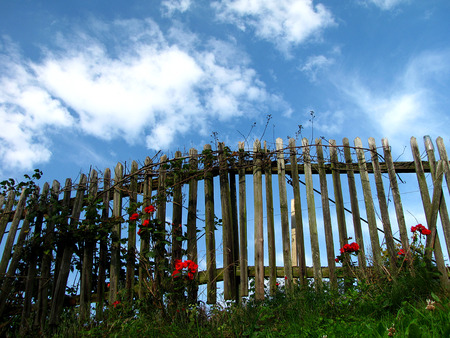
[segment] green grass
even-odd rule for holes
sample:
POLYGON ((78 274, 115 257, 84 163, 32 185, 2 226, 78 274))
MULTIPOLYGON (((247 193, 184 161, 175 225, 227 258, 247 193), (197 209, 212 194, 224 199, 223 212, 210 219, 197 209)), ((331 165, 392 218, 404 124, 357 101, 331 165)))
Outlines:
POLYGON ((67 313, 54 337, 81 336, 127 337, 296 337, 387 337, 390 329, 394 337, 450 337, 450 299, 447 293, 440 289, 438 281, 425 279, 419 273, 414 276, 399 276, 395 281, 386 279, 372 280, 362 280, 346 290, 329 290, 326 285, 322 290, 316 291, 312 285, 303 289, 298 288, 288 298, 282 286, 271 298, 267 296, 264 302, 256 302, 251 296, 247 301, 240 304, 230 303, 226 306, 216 306, 206 310, 205 306, 192 306, 159 310, 152 308, 145 303, 124 304, 108 310, 107 319, 100 323, 91 322, 80 326, 76 319, 76 310, 67 313), (427 299, 433 301, 434 310, 427 310, 427 299))

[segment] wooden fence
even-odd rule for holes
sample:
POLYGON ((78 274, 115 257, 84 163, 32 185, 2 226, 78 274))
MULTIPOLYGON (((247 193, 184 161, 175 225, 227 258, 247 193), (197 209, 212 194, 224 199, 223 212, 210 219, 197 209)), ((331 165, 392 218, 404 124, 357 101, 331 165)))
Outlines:
MULTIPOLYGON (((77 185, 67 178, 64 188, 55 180, 51 187, 46 182, 38 193, 24 189, 17 200, 14 191, 0 197, 0 232, 3 251, 0 264, 0 317, 3 324, 19 313, 25 326, 31 317, 35 325, 43 327, 44 323, 57 324, 66 302, 72 300, 66 296, 70 272, 79 274, 80 286, 76 302, 80 307, 81 319, 90 316, 92 303, 96 302, 96 317, 101 319, 105 304, 111 306, 117 299, 119 291, 126 291, 128 299, 143 298, 152 288, 151 283, 158 283, 158 272, 153 268, 164 253, 173 260, 184 257, 198 263, 199 247, 205 248, 206 268, 194 274, 197 284, 207 284, 206 302, 217 302, 217 283, 222 280, 224 299, 235 299, 249 295, 249 278, 254 277, 256 299, 264 299, 266 278, 272 293, 280 278, 284 279, 286 290, 292 290, 294 281, 305 285, 307 278, 312 278, 319 289, 326 277, 335 288, 339 278, 351 272, 337 266, 334 258, 349 239, 346 212, 351 212, 355 239, 360 247, 356 269, 380 269, 388 262, 386 269, 395 273, 398 248, 410 248, 398 180, 401 173, 416 174, 428 228, 432 231, 426 243, 440 272, 442 285, 447 287, 449 283, 444 257, 450 253, 450 223, 442 189, 444 176, 450 193, 450 175, 449 162, 442 138, 436 140, 440 160, 436 160, 433 144, 429 136, 424 138, 427 159, 422 158, 416 139, 411 137, 412 162, 393 162, 388 141, 384 138, 380 148, 371 137, 366 148, 358 137, 352 146, 345 137, 339 146, 333 139, 324 144, 320 138, 310 145, 304 138, 299 146, 292 138, 286 147, 280 138, 272 150, 256 141, 252 150, 245 149, 243 142, 233 151, 220 142, 214 152, 208 144, 201 153, 192 148, 185 157, 178 151, 172 160, 163 155, 157 164, 147 157, 142 167, 133 161, 129 173, 120 162, 115 168, 113 178, 109 168, 100 175, 93 169, 88 176, 82 174, 77 185), (156 207, 154 218, 162 237, 153 241, 137 236, 137 223, 128 219, 138 206, 144 208, 152 204, 156 207), (322 262, 319 247, 319 236, 324 233, 327 262, 322 262), (281 248, 275 248, 276 224, 281 224, 281 248), (388 196, 393 201, 396 218, 391 220, 387 200, 388 196), (248 262, 248 243, 254 244, 254 262, 248 262), (282 251, 283 267, 276 267, 276 250, 282 251), (305 251, 306 229, 308 229, 311 252, 305 251), (247 238, 247 231, 253 226, 254 238, 247 238), (306 267, 306 256, 312 257, 312 267, 306 267), (446 247, 442 245, 437 229, 445 238, 446 247), (339 243, 334 243, 332 235, 338 231, 339 243), (264 253, 268 254, 269 266, 264 266, 264 253), (431 173, 431 188, 427 183, 426 173, 431 173), (344 207, 344 198, 350 201, 351 208, 344 207), (398 229, 400 238, 394 238, 393 229, 398 229), (369 238, 363 239, 364 229, 368 229, 369 238), (302 215, 302 207, 306 203, 307 215, 302 215), (357 200, 362 191, 364 203, 357 200), (216 261, 219 255, 223 256, 223 262, 216 261), (330 204, 337 212, 332 216, 330 204), (216 242, 216 233, 221 239, 221 243, 216 242), (315 215, 320 207, 322 216, 315 215), (382 258, 385 251, 390 259, 382 258)), ((197 287, 189 289, 190 298, 197 299, 197 287)), ((169 266, 166 277, 172 273, 169 266)))

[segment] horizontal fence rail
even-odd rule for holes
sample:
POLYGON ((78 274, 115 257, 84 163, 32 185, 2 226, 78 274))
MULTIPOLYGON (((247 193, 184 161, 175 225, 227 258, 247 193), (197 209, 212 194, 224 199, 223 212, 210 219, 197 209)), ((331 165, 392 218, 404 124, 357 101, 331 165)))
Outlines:
POLYGON ((240 142, 235 151, 221 143, 215 151, 207 144, 201 152, 193 148, 185 155, 178 151, 170 160, 165 154, 155 164, 148 156, 141 167, 134 161, 129 169, 118 163, 113 171, 107 169, 102 173, 92 170, 88 176, 82 174, 77 184, 68 178, 63 186, 58 180, 38 188, 6 191, 0 197, 0 238, 2 254, 0 264, 0 325, 20 313, 25 329, 31 315, 34 326, 57 325, 64 308, 72 303, 80 307, 80 319, 91 317, 91 304, 95 302, 95 317, 100 320, 106 305, 113 306, 122 296, 129 300, 161 296, 158 291, 164 279, 176 274, 178 262, 185 260, 201 265, 201 269, 189 268, 189 278, 193 280, 186 293, 192 302, 200 300, 198 285, 206 285, 206 303, 217 303, 219 281, 225 301, 249 296, 249 279, 253 277, 255 299, 264 299, 267 289, 273 294, 281 280, 287 291, 292 291, 295 282, 305 286, 310 278, 318 289, 326 282, 336 289, 341 278, 355 276, 355 271, 375 271, 380 268, 396 274, 399 249, 411 247, 399 185, 403 183, 400 174, 415 174, 426 224, 431 233, 426 242, 427 253, 440 271, 442 286, 449 287, 449 277, 445 261, 450 253, 450 224, 443 187, 450 189, 449 162, 442 137, 436 140, 438 152, 427 135, 424 139, 425 151, 422 155, 415 137, 411 138, 412 162, 398 162, 393 160, 387 138, 378 147, 371 137, 366 148, 358 137, 352 144, 345 137, 340 146, 333 140, 316 139, 312 145, 304 138, 299 146, 293 138, 286 145, 278 138, 274 150, 256 140, 251 151, 240 142), (337 252, 350 242, 356 242, 359 247, 356 263, 336 261, 337 252), (283 266, 277 266, 277 252, 282 259, 283 266), (255 262, 248 262, 250 253, 255 262))

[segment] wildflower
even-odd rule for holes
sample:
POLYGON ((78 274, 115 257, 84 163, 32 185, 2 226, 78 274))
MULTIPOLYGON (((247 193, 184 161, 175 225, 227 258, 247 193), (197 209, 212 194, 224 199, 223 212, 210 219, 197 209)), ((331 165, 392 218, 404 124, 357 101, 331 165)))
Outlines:
POLYGON ((139 214, 138 213, 134 213, 130 216, 129 220, 130 218, 130 221, 134 221, 138 219, 139 218, 139 214))
POLYGON ((157 209, 152 205, 150 205, 144 208, 144 212, 148 213, 152 213, 157 209))
POLYGON ((434 307, 435 301, 433 301, 429 299, 425 300, 427 301, 427 305, 425 309, 430 311, 434 311, 435 309, 435 305, 434 307))
POLYGON ((416 226, 411 227, 411 232, 415 233, 417 231, 424 235, 430 235, 431 233, 431 231, 421 224, 417 224, 416 226))
POLYGON ((394 336, 396 332, 396 331, 393 323, 391 327, 387 329, 388 333, 388 336, 394 336))

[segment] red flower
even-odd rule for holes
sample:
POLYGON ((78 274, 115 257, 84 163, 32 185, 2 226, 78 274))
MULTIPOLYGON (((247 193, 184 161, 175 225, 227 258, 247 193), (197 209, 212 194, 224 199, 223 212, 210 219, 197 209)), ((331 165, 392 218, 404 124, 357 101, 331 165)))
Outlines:
POLYGON ((181 260, 177 259, 176 261, 175 259, 175 270, 182 270, 183 268, 183 264, 181 260))
POLYGON ((350 244, 345 244, 340 250, 341 254, 347 252, 351 253, 352 252, 358 252, 359 250, 359 245, 355 242, 354 242, 350 244))
POLYGON ((129 220, 130 218, 130 221, 134 221, 138 219, 139 218, 139 214, 138 213, 134 213, 130 216, 129 220))
POLYGON ((137 233, 140 237, 141 235, 142 229, 140 227, 137 233))
POLYGON ((116 306, 120 304, 120 300, 119 302, 118 300, 113 303, 114 308, 116 308, 116 306))
POLYGON ((193 274, 190 270, 188 273, 188 278, 191 280, 195 279, 194 278, 194 272, 193 274))
POLYGON ((415 232, 417 231, 424 235, 430 235, 431 233, 431 231, 421 224, 417 224, 416 226, 411 227, 411 232, 415 232))
POLYGON ((110 287, 110 283, 108 283, 107 285, 108 289, 110 287))
POLYGON ((398 253, 398 255, 405 255, 405 253, 404 249, 400 249, 398 253))
POLYGON ((339 258, 335 258, 335 262, 339 263, 340 262, 339 258))
POLYGON ((148 227, 148 226, 150 222, 148 219, 145 219, 142 224, 143 227, 148 227))
POLYGON ((157 209, 152 205, 150 205, 144 208, 144 212, 148 213, 152 213, 157 209))
POLYGON ((182 273, 178 270, 174 270, 172 274, 173 278, 176 278, 180 276, 178 275, 182 273))

